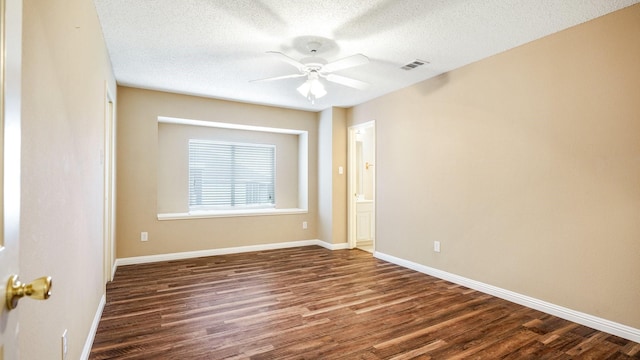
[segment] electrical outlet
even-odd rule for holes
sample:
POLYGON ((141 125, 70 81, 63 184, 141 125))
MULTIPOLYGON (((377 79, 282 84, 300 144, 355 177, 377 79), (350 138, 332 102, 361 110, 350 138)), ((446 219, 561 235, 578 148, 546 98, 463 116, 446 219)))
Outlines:
POLYGON ((303 221, 302 226, 302 228, 306 230, 307 228, 308 230, 308 225, 307 221, 303 221))
POLYGON ((141 232, 140 240, 144 242, 144 241, 148 241, 148 232, 141 232))
POLYGON ((68 346, 67 335, 68 333, 66 328, 62 334, 61 349, 62 360, 66 360, 67 358, 68 346))
POLYGON ((433 243, 434 248, 434 252, 438 252, 439 254, 440 250, 440 241, 434 241, 434 245, 433 243))

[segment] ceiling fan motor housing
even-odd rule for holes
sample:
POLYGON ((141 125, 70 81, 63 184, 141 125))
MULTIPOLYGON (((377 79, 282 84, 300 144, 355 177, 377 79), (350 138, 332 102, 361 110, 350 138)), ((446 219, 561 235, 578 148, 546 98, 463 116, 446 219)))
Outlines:
POLYGON ((307 58, 303 58, 300 62, 305 65, 307 71, 315 70, 317 71, 321 70, 322 67, 327 64, 327 60, 324 59, 319 57, 308 57, 307 58))

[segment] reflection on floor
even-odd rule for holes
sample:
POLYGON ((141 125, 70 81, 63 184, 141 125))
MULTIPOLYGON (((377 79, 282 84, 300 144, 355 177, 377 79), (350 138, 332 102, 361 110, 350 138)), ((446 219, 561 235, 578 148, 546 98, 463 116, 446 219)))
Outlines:
POLYGON ((366 251, 370 253, 373 253, 374 251, 373 241, 371 240, 367 241, 358 241, 356 247, 357 248, 366 251))

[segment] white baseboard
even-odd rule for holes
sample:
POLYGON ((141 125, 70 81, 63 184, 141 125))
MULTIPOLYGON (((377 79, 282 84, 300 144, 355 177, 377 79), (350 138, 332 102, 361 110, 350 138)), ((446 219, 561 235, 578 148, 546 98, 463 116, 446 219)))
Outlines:
POLYGON ((89 332, 80 358, 82 360, 88 360, 90 355, 91 350, 102 314, 104 308, 106 303, 106 294, 104 294, 101 299, 96 312, 89 332))
POLYGON ((349 244, 345 242, 346 243, 330 244, 323 241, 319 241, 323 244, 316 244, 322 246, 330 250, 340 250, 349 249, 349 244))
POLYGON ((636 342, 640 342, 640 329, 635 328, 591 315, 560 306, 498 287, 433 268, 379 252, 375 252, 373 257, 429 275, 461 285, 482 292, 531 308, 589 327, 627 339, 636 342))
POLYGON ((211 256, 231 254, 279 249, 306 246, 321 246, 331 250, 348 249, 348 243, 330 244, 324 241, 316 239, 311 240, 307 240, 288 242, 246 246, 205 250, 145 256, 122 258, 116 259, 115 268, 122 265, 126 265, 185 259, 191 258, 211 256))

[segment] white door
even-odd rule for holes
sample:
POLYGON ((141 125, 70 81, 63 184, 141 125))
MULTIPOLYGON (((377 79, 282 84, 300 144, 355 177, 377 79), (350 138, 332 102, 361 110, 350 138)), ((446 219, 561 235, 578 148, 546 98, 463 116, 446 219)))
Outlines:
POLYGON ((18 318, 17 309, 9 311, 5 303, 6 286, 11 275, 19 273, 18 253, 19 237, 20 205, 20 116, 21 54, 22 0, 0 0, 0 29, 5 33, 0 35, 0 53, 0 84, 1 88, 0 95, 0 180, 2 184, 0 191, 0 360, 9 360, 18 359, 18 318))

